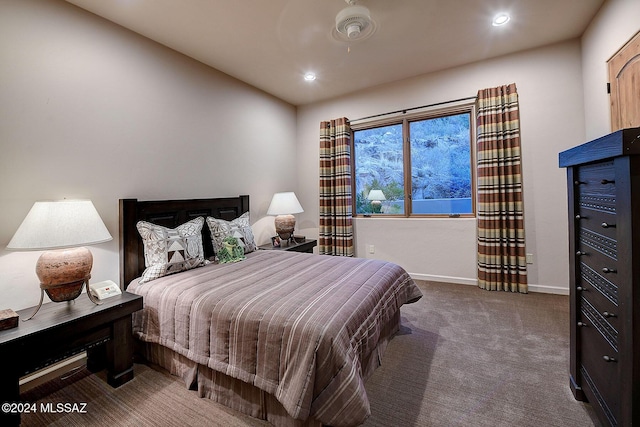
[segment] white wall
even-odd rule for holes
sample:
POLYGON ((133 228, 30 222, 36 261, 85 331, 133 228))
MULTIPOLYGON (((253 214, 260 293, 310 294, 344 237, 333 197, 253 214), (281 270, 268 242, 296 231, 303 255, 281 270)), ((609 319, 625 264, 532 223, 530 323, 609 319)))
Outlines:
MULTIPOLYGON (((295 108, 210 68, 62 1, 32 0, 3 0, 0 6, 0 183, 0 248, 4 249, 36 199, 91 198, 115 240, 91 247, 94 256, 93 281, 119 278, 118 243, 118 199, 132 197, 143 199, 218 197, 250 194, 253 221, 264 217, 273 192, 297 189, 295 108)), ((10 252, 0 249, 0 308, 22 309, 37 304, 39 297, 39 284, 34 272, 35 263, 41 252, 10 252)))
POLYGON ((608 80, 608 74, 607 61, 628 41, 640 30, 640 0, 608 0, 582 36, 582 49, 583 53, 582 62, 585 104, 586 139, 591 140, 611 132, 609 96, 606 91, 606 84, 608 80))
MULTIPOLYGON (((565 171, 558 167, 558 152, 584 142, 584 118, 580 42, 574 40, 563 43, 405 80, 328 102, 298 108, 298 160, 300 168, 300 190, 305 213, 300 215, 299 223, 308 229, 308 236, 317 231, 318 205, 318 130, 320 121, 343 116, 354 119, 371 115, 476 95, 479 89, 515 82, 519 93, 521 117, 524 196, 527 251, 534 255, 534 264, 528 266, 530 290, 568 293, 568 263, 567 208, 565 171)), ((385 259, 399 263, 415 277, 464 283, 476 283, 476 219, 411 219, 357 218, 355 222, 357 256, 385 259), (372 243, 376 252, 370 255, 366 249, 372 243)))

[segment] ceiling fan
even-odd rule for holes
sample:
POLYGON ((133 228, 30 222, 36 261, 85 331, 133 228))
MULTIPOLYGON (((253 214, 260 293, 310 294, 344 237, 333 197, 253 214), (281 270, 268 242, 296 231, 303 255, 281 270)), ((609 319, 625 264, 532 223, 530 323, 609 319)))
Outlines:
POLYGON ((376 28, 375 21, 372 20, 370 12, 367 7, 356 4, 358 0, 344 0, 349 6, 343 9, 336 15, 335 22, 336 35, 339 40, 348 41, 364 40, 369 37, 374 33, 376 28))

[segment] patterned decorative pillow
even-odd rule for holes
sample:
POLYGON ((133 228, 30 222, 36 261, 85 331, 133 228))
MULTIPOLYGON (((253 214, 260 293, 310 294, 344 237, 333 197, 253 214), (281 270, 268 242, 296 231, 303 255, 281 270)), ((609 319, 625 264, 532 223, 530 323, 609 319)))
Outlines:
POLYGON ((246 259, 243 248, 239 244, 239 242, 237 238, 231 236, 227 236, 223 242, 223 246, 219 252, 217 252, 218 259, 221 264, 228 263, 238 262, 246 259))
POLYGON ((204 217, 198 217, 172 229, 144 221, 139 221, 136 225, 144 244, 145 268, 139 283, 143 283, 171 274, 201 266, 207 263, 204 257, 201 231, 204 224, 204 217))
POLYGON ((212 245, 217 259, 219 253, 223 246, 223 240, 227 237, 235 237, 242 248, 245 254, 255 251, 257 247, 250 224, 249 212, 247 212, 232 221, 227 221, 211 217, 207 217, 206 221, 211 233, 212 245))

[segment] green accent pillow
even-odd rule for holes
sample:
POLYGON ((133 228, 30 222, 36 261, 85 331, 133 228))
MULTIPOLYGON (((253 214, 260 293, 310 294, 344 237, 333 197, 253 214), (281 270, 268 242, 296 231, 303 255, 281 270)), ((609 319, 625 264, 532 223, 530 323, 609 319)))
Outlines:
POLYGON ((229 236, 223 239, 221 249, 217 252, 217 256, 220 263, 228 263, 237 262, 245 259, 244 249, 239 243, 238 239, 231 236, 229 236))

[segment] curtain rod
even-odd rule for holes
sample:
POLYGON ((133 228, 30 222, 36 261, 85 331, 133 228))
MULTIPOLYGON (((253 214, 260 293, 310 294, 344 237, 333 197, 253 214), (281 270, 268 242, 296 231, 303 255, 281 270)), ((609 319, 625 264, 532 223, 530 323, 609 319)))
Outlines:
POLYGON ((390 112, 378 114, 351 120, 348 122, 354 122, 388 115, 400 113, 404 114, 409 111, 430 107, 459 102, 469 100, 476 99, 478 96, 473 96, 469 97, 453 100, 440 102, 406 109, 398 110, 390 112))

